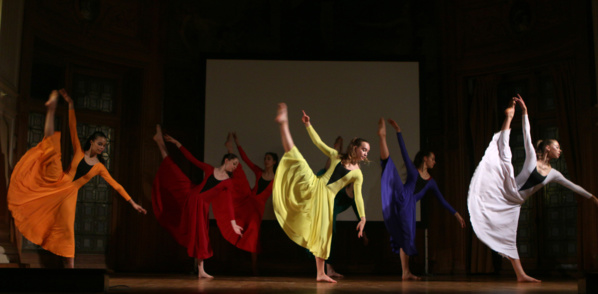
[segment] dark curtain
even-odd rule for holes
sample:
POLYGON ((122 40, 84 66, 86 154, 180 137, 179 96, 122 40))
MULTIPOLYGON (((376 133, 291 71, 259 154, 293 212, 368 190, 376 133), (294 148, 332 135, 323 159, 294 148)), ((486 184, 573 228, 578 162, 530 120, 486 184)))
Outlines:
MULTIPOLYGON (((587 189, 591 183, 580 182, 584 170, 584 166, 590 162, 581 147, 582 136, 592 136, 584 131, 593 126, 585 126, 580 122, 584 119, 580 117, 591 105, 583 105, 583 99, 577 97, 575 87, 575 66, 571 63, 564 63, 556 65, 552 69, 552 73, 554 80, 556 99, 557 112, 560 141, 566 161, 570 179, 574 182, 587 189)), ((596 215, 594 205, 584 198, 581 198, 581 205, 578 206, 578 265, 581 270, 595 270, 598 266, 598 245, 598 227, 596 224, 596 215)), ((588 191, 592 193, 596 191, 588 191)))
MULTIPOLYGON (((472 161, 471 176, 480 161, 494 133, 498 131, 497 118, 497 109, 496 111, 498 86, 501 77, 494 75, 488 75, 475 78, 473 82, 473 89, 470 104, 470 141, 472 145, 472 150, 471 163, 472 161)), ((494 272, 493 259, 492 251, 483 243, 478 239, 471 228, 471 240, 470 273, 489 273, 494 272)))

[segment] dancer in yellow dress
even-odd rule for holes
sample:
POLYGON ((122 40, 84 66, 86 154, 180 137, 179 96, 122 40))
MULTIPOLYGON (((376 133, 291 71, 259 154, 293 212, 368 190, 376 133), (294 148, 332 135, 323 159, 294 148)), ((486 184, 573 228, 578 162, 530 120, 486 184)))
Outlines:
POLYGON ((316 176, 293 142, 288 125, 287 104, 279 103, 276 121, 279 125, 285 154, 280 161, 274 180, 273 189, 273 202, 275 214, 281 226, 287 235, 299 245, 308 249, 315 255, 317 270, 317 281, 323 281, 333 283, 337 282, 325 274, 324 265, 330 251, 334 203, 334 197, 343 188, 353 182, 354 197, 361 220, 357 226, 358 237, 362 237, 366 219, 361 191, 363 178, 360 168, 360 163, 366 161, 370 146, 368 142, 357 137, 351 141, 345 154, 341 154, 333 148, 324 144, 310 123, 310 118, 303 112, 302 120, 313 142, 331 161, 330 167, 321 177, 316 176))

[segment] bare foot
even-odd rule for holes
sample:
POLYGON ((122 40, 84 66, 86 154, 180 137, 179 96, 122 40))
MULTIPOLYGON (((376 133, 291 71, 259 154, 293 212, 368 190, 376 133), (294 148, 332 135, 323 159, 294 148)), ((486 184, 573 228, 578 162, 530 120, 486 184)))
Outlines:
POLYGON ((381 137, 386 137, 386 131, 385 122, 383 117, 381 117, 378 122, 378 136, 381 137))
POLYGON ((413 273, 406 273, 408 274, 403 274, 402 279, 402 280, 407 281, 416 281, 421 280, 421 278, 412 274, 413 273))
POLYGON ((213 279, 214 277, 208 274, 204 271, 200 271, 198 275, 198 278, 202 278, 213 279))
POLYGON ((538 283, 542 281, 540 280, 538 280, 527 275, 523 275, 523 276, 517 278, 517 281, 521 283, 538 283))
POLYGON ((56 107, 59 96, 58 91, 54 90, 50 93, 48 101, 46 103, 45 101, 45 106, 50 110, 54 110, 56 107))
POLYGON ((282 124, 288 122, 288 120, 287 105, 284 103, 280 103, 278 104, 277 115, 275 121, 280 124, 282 124))
POLYGON ((397 121, 391 120, 393 119, 388 119, 389 124, 391 124, 396 131, 397 132, 401 132, 401 130, 399 126, 396 122, 397 121))
POLYGON ((227 149, 227 150, 229 153, 233 153, 233 133, 231 132, 229 132, 227 138, 227 139, 224 144, 227 149))
POLYGON ((505 116, 511 118, 514 116, 515 111, 515 107, 516 101, 514 97, 510 102, 508 107, 505 110, 505 116))
POLYGON ((333 267, 329 264, 327 264, 326 267, 326 272, 329 277, 335 277, 342 278, 345 277, 341 274, 335 271, 333 267))
POLYGON ((319 274, 317 277, 317 282, 322 282, 337 283, 337 282, 328 276, 324 274, 320 276, 319 274))

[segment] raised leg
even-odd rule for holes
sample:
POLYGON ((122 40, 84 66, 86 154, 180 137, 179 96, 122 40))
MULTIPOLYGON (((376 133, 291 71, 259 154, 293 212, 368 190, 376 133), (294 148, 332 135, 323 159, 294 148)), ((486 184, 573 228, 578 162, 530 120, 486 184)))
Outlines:
POLYGON ((521 264, 520 259, 515 259, 509 258, 516 273, 518 283, 519 282, 541 282, 541 281, 531 277, 526 274, 523 269, 521 264))
POLYGON ((386 132, 385 121, 383 117, 382 116, 379 120, 378 125, 378 133, 380 144, 380 157, 383 161, 389 157, 389 150, 387 145, 386 136, 386 132))
POLYGON ((279 124, 282 142, 283 147, 286 152, 290 151, 295 145, 291 136, 288 124, 288 116, 287 105, 284 103, 278 103, 277 115, 275 121, 279 124))
POLYGON ((166 147, 160 125, 158 123, 156 126, 156 133, 153 138, 153 139, 157 144, 159 148, 163 159, 168 156, 167 150, 166 147))
POLYGON ((410 271, 409 264, 409 255, 408 255, 404 252, 402 248, 400 250, 400 256, 402 268, 402 280, 421 280, 421 278, 412 274, 410 271))
POLYGON ((50 93, 49 98, 45 104, 46 108, 47 106, 47 111, 45 120, 44 135, 45 137, 49 137, 53 135, 55 130, 54 127, 55 112, 59 96, 58 91, 54 90, 50 93))
POLYGON ((315 257, 316 261, 317 271, 317 281, 319 282, 323 282, 336 283, 336 281, 329 277, 325 272, 325 260, 321 258, 317 257, 315 257))

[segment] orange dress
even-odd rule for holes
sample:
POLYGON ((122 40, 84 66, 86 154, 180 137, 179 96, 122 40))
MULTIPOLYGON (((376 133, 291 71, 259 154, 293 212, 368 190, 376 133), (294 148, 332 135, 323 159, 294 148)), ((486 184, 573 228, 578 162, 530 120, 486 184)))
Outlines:
POLYGON ((7 196, 9 209, 20 232, 30 241, 55 254, 65 257, 74 257, 75 250, 74 227, 78 190, 93 177, 97 175, 101 176, 128 201, 130 197, 121 185, 112 178, 103 164, 99 163, 95 164, 87 174, 73 181, 78 165, 85 157, 77 135, 75 114, 74 109, 69 109, 69 127, 74 153, 72 161, 68 170, 63 171, 61 161, 60 132, 55 132, 52 136, 46 137, 36 146, 27 151, 17 164, 12 174, 7 196))

